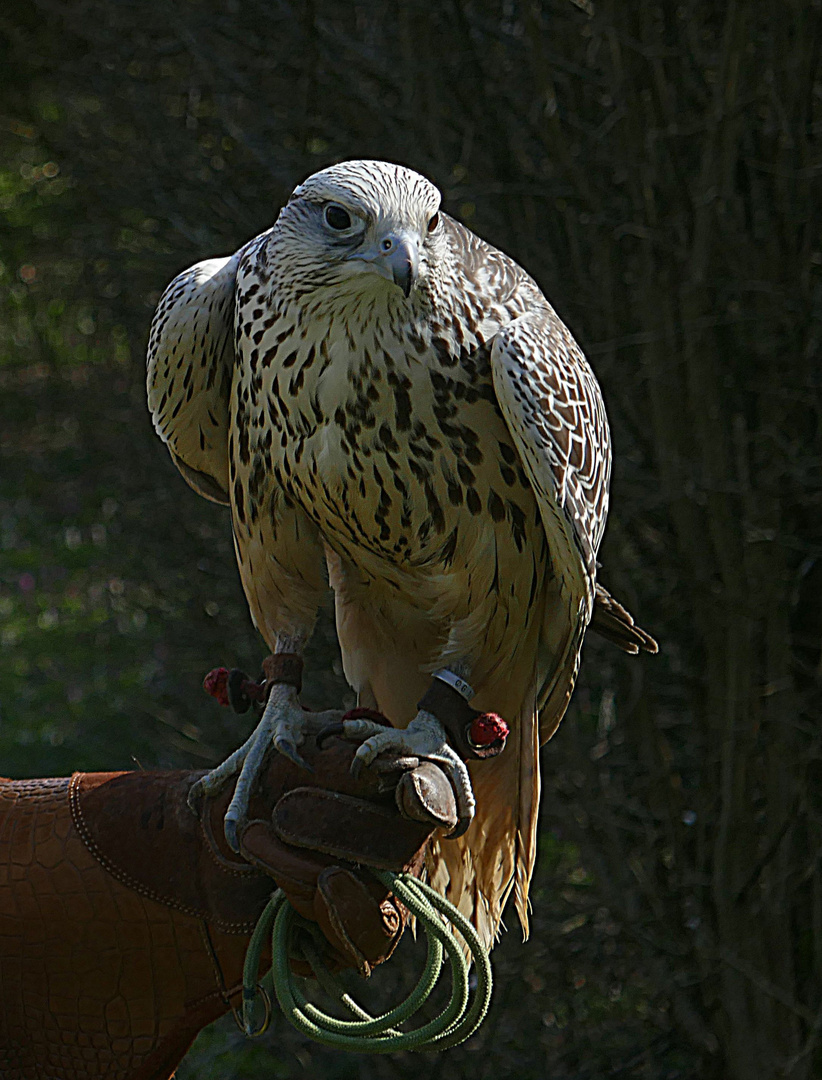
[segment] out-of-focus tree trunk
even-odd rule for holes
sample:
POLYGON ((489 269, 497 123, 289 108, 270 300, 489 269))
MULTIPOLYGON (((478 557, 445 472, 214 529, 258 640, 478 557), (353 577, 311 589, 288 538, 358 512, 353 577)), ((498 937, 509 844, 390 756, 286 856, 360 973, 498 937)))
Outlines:
MULTIPOLYGON (((586 264, 611 294, 614 273, 601 277, 617 239, 635 237, 617 273, 618 298, 585 326, 585 336, 622 337, 626 347, 603 373, 618 433, 639 419, 650 469, 636 478, 656 491, 670 546, 641 558, 651 575, 676 580, 659 628, 664 648, 684 654, 691 688, 684 721, 693 726, 680 755, 657 726, 665 717, 653 685, 641 692, 627 731, 651 753, 646 845, 635 847, 618 831, 610 875, 614 896, 639 890, 649 919, 673 955, 674 986, 697 980, 679 1016, 708 1053, 718 1052, 717 1075, 749 1080, 773 1076, 817 1076, 822 994, 818 958, 819 897, 818 819, 807 798, 807 767, 818 758, 818 686, 799 678, 795 614, 807 560, 818 557, 819 527, 800 491, 808 478, 808 457, 819 454, 818 386, 809 364, 819 339, 819 210, 810 193, 821 162, 813 139, 819 123, 819 10, 795 4, 769 15, 761 6, 730 3, 720 23, 707 5, 641 5, 630 12, 601 6, 587 33, 603 62, 596 67, 622 132, 586 162, 597 191, 578 185, 562 140, 580 139, 580 96, 565 99, 566 124, 553 125, 558 166, 577 195, 567 217, 605 219, 601 237, 569 225, 568 260, 577 286, 576 246, 587 247, 586 264), (615 180, 625 193, 622 223, 616 217, 615 180)), ((636 545, 644 530, 642 519, 620 523, 636 545)), ((625 811, 595 785, 585 806, 604 793, 609 814, 625 811)), ((614 513, 625 514, 618 469, 614 513)), ((605 576, 621 554, 606 545, 605 576)))

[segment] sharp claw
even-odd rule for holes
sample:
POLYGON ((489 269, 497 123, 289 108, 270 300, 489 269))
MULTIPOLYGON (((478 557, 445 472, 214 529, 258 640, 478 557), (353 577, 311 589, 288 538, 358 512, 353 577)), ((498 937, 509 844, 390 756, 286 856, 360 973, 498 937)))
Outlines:
POLYGON ((295 745, 289 740, 282 736, 278 736, 274 741, 275 749, 298 766, 309 772, 314 772, 313 768, 307 763, 299 753, 295 745))
POLYGON ((355 754, 350 766, 350 772, 352 777, 356 780, 360 778, 362 770, 365 764, 362 758, 355 754))
POLYGON ((190 810, 196 814, 199 813, 199 804, 203 794, 203 785, 202 780, 197 780, 191 787, 187 795, 187 804, 190 810))
POLYGON ((461 836, 466 832, 473 820, 473 815, 459 818, 457 824, 453 830, 446 835, 445 839, 452 840, 461 836))
POLYGON ((326 741, 333 736, 344 737, 344 723, 340 721, 325 725, 316 736, 316 745, 319 750, 322 750, 326 741))
POLYGON ((238 835, 238 831, 241 821, 232 819, 226 816, 224 823, 224 835, 229 846, 235 853, 240 854, 240 849, 238 835))

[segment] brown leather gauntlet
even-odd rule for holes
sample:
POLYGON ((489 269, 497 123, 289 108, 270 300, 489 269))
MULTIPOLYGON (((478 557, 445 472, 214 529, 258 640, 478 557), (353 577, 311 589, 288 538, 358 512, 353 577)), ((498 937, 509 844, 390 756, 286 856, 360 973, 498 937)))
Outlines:
POLYGON ((190 812, 185 798, 198 773, 185 772, 76 774, 71 779, 0 781, 0 1074, 4 1080, 118 1078, 122 1080, 167 1080, 201 1028, 239 1002, 242 965, 250 933, 271 892, 271 879, 232 854, 222 839, 222 818, 230 792, 201 819, 190 812))
MULTIPOLYGON (((284 792, 268 819, 249 821, 240 839, 240 851, 252 863, 271 875, 300 915, 318 924, 328 943, 325 959, 331 968, 356 967, 364 976, 390 956, 402 934, 407 916, 405 909, 366 868, 371 867, 419 874, 423 865, 425 845, 436 827, 452 828, 456 821, 456 806, 450 783, 438 767, 411 759, 379 759, 371 770, 364 770, 356 781, 349 770, 356 746, 333 737, 319 754, 309 741, 303 748, 323 788, 303 785, 284 792)), ((310 970, 294 962, 297 973, 310 975, 310 970)))
POLYGON ((302 750, 316 768, 311 774, 273 753, 250 804, 251 822, 244 838, 253 866, 227 848, 222 823, 232 789, 192 812, 185 799, 199 772, 77 774, 70 779, 0 781, 0 1072, 2 1080, 118 1078, 122 1080, 168 1080, 201 1028, 240 1002, 243 961, 250 934, 277 881, 324 928, 334 961, 365 969, 391 953, 405 915, 354 863, 372 858, 374 865, 405 866, 438 821, 449 827, 447 804, 431 817, 418 791, 426 791, 425 767, 390 766, 387 775, 364 769, 361 781, 353 781, 348 768, 356 747, 335 739, 322 753, 308 740, 302 750), (304 815, 311 798, 325 799, 327 781, 355 813, 341 830, 348 847, 340 850, 333 826, 344 821, 334 794, 332 814, 304 815), (393 844, 406 825, 395 807, 398 796, 406 809, 424 817, 400 844, 393 844), (369 824, 359 845, 355 815, 369 824), (388 830, 371 828, 384 813, 388 830))

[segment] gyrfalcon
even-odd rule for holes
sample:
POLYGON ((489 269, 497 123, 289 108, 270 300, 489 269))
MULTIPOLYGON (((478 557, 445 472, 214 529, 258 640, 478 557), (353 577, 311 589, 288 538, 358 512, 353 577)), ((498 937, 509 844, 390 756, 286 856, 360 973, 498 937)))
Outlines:
POLYGON ((363 720, 345 721, 346 736, 362 740, 357 760, 366 763, 388 745, 447 764, 455 784, 461 816, 472 823, 460 838, 436 842, 429 865, 430 881, 471 917, 489 945, 512 887, 520 920, 527 932, 527 892, 535 858, 540 745, 556 731, 573 689, 584 633, 590 623, 628 652, 656 651, 656 644, 595 580, 607 510, 612 445, 600 388, 581 350, 529 274, 440 209, 440 191, 422 175, 396 164, 359 159, 327 167, 298 185, 272 227, 229 257, 200 262, 173 279, 156 309, 148 352, 148 396, 155 427, 189 485, 209 499, 229 505, 241 578, 255 624, 282 667, 258 727, 243 747, 199 783, 209 793, 241 773, 225 828, 235 846, 255 773, 271 744, 298 761, 302 738, 331 716, 302 710, 294 671, 330 582, 345 675, 362 705, 380 710, 399 731, 363 720), (511 726, 508 746, 496 759, 463 763, 432 706, 438 693, 498 714, 511 726))

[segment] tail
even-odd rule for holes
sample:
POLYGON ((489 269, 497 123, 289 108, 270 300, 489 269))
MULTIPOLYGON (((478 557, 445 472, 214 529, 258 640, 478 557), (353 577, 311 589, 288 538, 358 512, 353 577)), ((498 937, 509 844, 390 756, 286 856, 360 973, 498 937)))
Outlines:
MULTIPOLYGON (((574 686, 587 619, 557 618, 558 604, 546 604, 553 616, 543 619, 540 645, 529 669, 519 670, 528 689, 515 713, 507 746, 498 758, 469 765, 477 806, 476 816, 465 836, 455 841, 441 840, 433 851, 429 870, 432 883, 472 920, 486 947, 490 947, 498 936, 504 905, 513 890, 515 908, 526 939, 529 932, 529 887, 536 859, 540 787, 539 748, 556 730, 566 710, 574 686), (546 670, 553 672, 545 682, 540 674, 546 670)), ((502 700, 504 685, 487 689, 489 701, 502 700)), ((509 685, 517 685, 517 671, 509 671, 509 685)), ((485 698, 476 702, 478 708, 485 707, 485 698)))
POLYGON ((532 705, 524 707, 511 725, 511 733, 504 752, 496 759, 469 765, 477 806, 476 815, 467 833, 456 840, 442 839, 433 844, 428 859, 429 881, 473 922, 485 947, 491 948, 499 935, 503 909, 513 889, 515 907, 526 939, 529 931, 528 890, 536 859, 538 814, 540 790, 538 721, 532 694, 532 705))
POLYGON ((654 654, 658 652, 658 644, 649 634, 638 626, 629 612, 601 586, 597 583, 591 628, 595 631, 627 653, 635 655, 642 651, 654 654))

